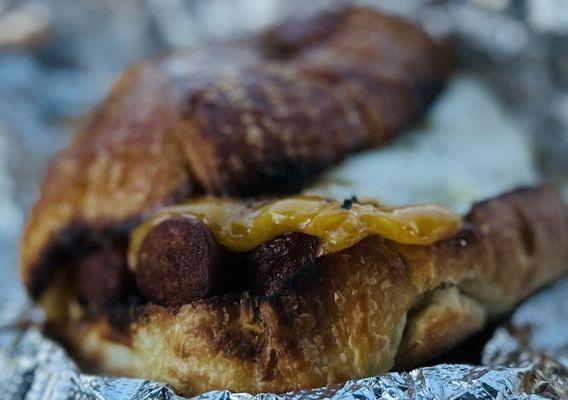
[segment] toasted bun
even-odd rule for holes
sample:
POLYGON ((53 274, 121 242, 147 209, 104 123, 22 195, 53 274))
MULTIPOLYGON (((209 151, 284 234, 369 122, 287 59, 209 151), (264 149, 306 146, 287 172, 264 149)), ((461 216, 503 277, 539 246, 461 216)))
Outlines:
POLYGON ((138 306, 117 314, 112 312, 69 320, 58 328, 73 350, 91 364, 108 373, 147 378, 170 383, 183 394, 216 389, 253 392, 281 392, 295 389, 315 387, 385 372, 394 367, 403 368, 413 366, 448 349, 482 327, 488 318, 510 310, 515 304, 565 271, 568 258, 568 211, 556 192, 548 187, 518 190, 477 204, 465 218, 466 226, 454 238, 429 246, 402 245, 373 236, 344 251, 323 257, 319 263, 305 267, 289 278, 282 291, 271 296, 230 295, 197 301, 173 310, 154 305, 138 306))

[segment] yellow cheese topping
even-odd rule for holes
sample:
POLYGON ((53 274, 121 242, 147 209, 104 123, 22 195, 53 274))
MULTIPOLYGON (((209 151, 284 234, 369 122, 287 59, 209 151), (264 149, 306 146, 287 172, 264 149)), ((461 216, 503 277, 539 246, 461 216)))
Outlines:
POLYGON ((461 217, 446 209, 435 205, 421 205, 396 208, 385 207, 372 203, 354 203, 349 207, 343 207, 338 201, 312 196, 296 196, 277 200, 251 204, 242 200, 208 197, 192 200, 179 205, 163 208, 140 225, 132 234, 128 258, 130 267, 135 269, 136 257, 147 234, 157 225, 167 219, 179 217, 195 218, 204 223, 212 232, 218 242, 232 252, 242 252, 251 250, 263 243, 285 233, 299 232, 318 237, 321 243, 320 255, 338 252, 351 246, 370 235, 376 234, 399 243, 419 245, 428 245, 453 236, 461 228, 461 217))

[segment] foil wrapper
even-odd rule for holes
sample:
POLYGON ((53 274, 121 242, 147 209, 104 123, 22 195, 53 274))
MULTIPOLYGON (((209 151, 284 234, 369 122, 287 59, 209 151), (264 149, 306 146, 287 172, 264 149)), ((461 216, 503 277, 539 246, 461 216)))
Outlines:
MULTIPOLYGON (((432 33, 453 36, 464 67, 488 81, 533 136, 537 157, 544 177, 561 187, 568 198, 568 0, 356 0, 352 1, 256 0, 196 0, 189 2, 174 0, 71 1, 67 0, 0 0, 0 256, 0 399, 183 399, 166 385, 146 380, 95 376, 82 373, 61 346, 42 334, 43 315, 28 299, 18 279, 16 249, 26 210, 37 191, 37 183, 47 159, 67 142, 81 116, 103 98, 117 74, 135 60, 167 50, 196 44, 202 41, 249 33, 293 12, 307 13, 323 7, 337 7, 353 3, 362 3, 415 20, 432 33)), ((468 399, 568 399, 568 276, 527 300, 497 327, 483 347, 479 365, 442 364, 351 381, 335 386, 284 394, 251 394, 216 391, 198 395, 195 399, 468 399)))

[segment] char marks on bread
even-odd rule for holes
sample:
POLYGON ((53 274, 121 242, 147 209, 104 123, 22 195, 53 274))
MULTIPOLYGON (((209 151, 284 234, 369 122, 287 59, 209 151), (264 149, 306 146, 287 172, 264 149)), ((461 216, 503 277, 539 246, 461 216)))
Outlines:
POLYGON ((277 278, 277 287, 266 296, 245 292, 212 297, 189 303, 173 310, 153 304, 138 306, 126 329, 113 323, 106 314, 62 327, 64 334, 85 358, 107 372, 167 381, 183 393, 196 393, 216 389, 252 392, 278 392, 325 385, 385 372, 393 368, 409 368, 455 345, 483 327, 487 319, 506 312, 528 295, 565 272, 568 259, 568 210, 554 189, 544 186, 518 190, 476 204, 465 218, 465 227, 454 237, 428 246, 406 245, 372 236, 343 251, 328 255, 302 266, 273 271, 277 278), (120 340, 108 338, 109 333, 121 335, 120 340), (74 334, 76 326, 82 326, 81 334, 74 334), (117 361, 115 354, 128 355, 117 361))

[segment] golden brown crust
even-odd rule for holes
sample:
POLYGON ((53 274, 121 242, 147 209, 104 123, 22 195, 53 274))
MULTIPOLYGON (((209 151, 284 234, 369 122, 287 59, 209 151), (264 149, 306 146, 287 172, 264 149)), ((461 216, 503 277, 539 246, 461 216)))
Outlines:
POLYGON ((480 328, 488 317, 507 311, 530 293, 562 274, 568 260, 568 211, 556 191, 545 186, 532 189, 521 189, 475 205, 466 218, 467 226, 454 238, 428 246, 402 245, 373 236, 344 251, 327 256, 295 275, 279 293, 268 297, 252 297, 246 294, 211 298, 186 305, 175 311, 155 306, 138 307, 138 316, 122 330, 104 316, 71 321, 59 328, 74 350, 107 372, 150 378, 168 382, 184 393, 216 389, 227 389, 252 392, 266 391, 275 392, 319 386, 388 371, 394 366, 401 367, 414 365, 441 352, 480 328))
POLYGON ((324 27, 310 31, 311 21, 297 21, 298 41, 283 46, 281 35, 269 34, 255 44, 214 46, 201 51, 181 52, 136 66, 119 81, 106 101, 88 125, 69 147, 58 155, 47 172, 38 202, 33 210, 23 238, 21 252, 23 278, 35 298, 44 289, 56 261, 68 256, 70 248, 89 246, 110 234, 124 237, 133 223, 156 208, 202 192, 243 194, 272 192, 283 183, 296 183, 339 161, 352 151, 385 141, 422 112, 431 97, 423 94, 438 92, 449 73, 451 58, 445 46, 435 43, 418 29, 399 19, 384 16, 367 9, 348 9, 336 14, 320 17, 324 27))
POLYGON ((454 286, 436 289, 417 305, 418 310, 410 310, 408 319, 395 361, 395 368, 400 369, 406 369, 416 366, 422 361, 427 360, 460 343, 466 337, 480 330, 486 321, 487 317, 486 312, 480 303, 464 294, 454 286))

